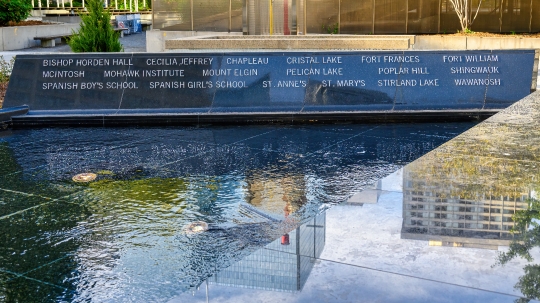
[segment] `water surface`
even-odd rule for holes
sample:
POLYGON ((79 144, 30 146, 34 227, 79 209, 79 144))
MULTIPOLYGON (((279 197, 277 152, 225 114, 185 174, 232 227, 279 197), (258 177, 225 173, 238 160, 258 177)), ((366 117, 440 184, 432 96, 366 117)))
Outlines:
POLYGON ((191 294, 206 283, 285 291, 301 291, 309 278, 314 262, 328 246, 325 210, 349 198, 474 125, 470 123, 432 124, 280 126, 178 128, 48 129, 6 131, 0 133, 0 302, 163 302, 191 294), (299 276, 271 275, 273 265, 257 272, 261 260, 284 269, 298 267, 299 276), (198 221, 209 223, 209 230, 201 233, 188 233, 185 226, 198 221), (86 172, 98 174, 95 181, 83 184, 71 181, 74 175, 86 172), (251 278, 231 280, 246 268, 252 270, 251 278))

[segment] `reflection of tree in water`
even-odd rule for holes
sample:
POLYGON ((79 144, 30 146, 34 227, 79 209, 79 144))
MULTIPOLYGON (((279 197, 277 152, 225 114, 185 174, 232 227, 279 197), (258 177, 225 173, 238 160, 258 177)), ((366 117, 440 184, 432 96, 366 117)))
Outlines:
MULTIPOLYGON (((540 201, 535 199, 528 199, 528 209, 517 211, 513 217, 515 225, 511 232, 516 236, 510 245, 509 251, 500 253, 498 259, 498 263, 503 266, 513 259, 517 257, 523 258, 532 263, 534 260, 530 252, 535 247, 540 247, 540 224, 536 221, 540 219, 540 201)), ((524 267, 525 274, 521 277, 515 287, 520 290, 529 299, 539 299, 540 297, 540 264, 529 264, 524 267)), ((528 299, 519 299, 515 302, 529 302, 528 299)))

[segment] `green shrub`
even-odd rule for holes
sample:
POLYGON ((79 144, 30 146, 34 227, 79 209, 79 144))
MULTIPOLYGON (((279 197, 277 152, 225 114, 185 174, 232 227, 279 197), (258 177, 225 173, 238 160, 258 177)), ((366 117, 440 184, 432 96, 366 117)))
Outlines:
POLYGON ((13 58, 9 61, 6 61, 2 55, 0 55, 0 83, 4 82, 8 82, 14 65, 15 59, 15 57, 11 57, 13 58))
POLYGON ((114 31, 111 25, 111 13, 103 8, 103 2, 100 0, 89 0, 86 7, 89 12, 88 14, 81 15, 81 22, 79 32, 73 32, 73 36, 69 39, 68 43, 73 52, 119 52, 123 50, 123 48, 119 40, 120 33, 114 31))
POLYGON ((25 20, 29 16, 31 9, 32 11, 32 6, 29 0, 0 0, 0 25, 7 25, 9 21, 18 22, 25 20))

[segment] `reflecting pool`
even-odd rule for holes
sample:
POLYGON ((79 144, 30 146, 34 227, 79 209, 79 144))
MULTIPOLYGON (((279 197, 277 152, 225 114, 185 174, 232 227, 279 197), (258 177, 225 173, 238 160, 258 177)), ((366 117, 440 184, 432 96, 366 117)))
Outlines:
MULTIPOLYGON (((325 274, 319 270, 329 262, 319 258, 323 252, 332 253, 335 228, 328 220, 344 209, 342 225, 336 229, 350 230, 355 224, 362 226, 361 214, 354 220, 348 216, 366 209, 353 195, 381 185, 380 180, 471 127, 474 123, 433 124, 278 126, 177 128, 55 129, 18 130, 0 132, 0 302, 187 302, 207 299, 213 293, 205 287, 227 288, 219 294, 236 293, 245 297, 221 297, 223 301, 249 300, 251 295, 228 289, 251 289, 259 294, 264 292, 299 293, 312 281, 319 281, 325 274), (82 173, 95 173, 95 180, 84 182, 74 177, 82 173)), ((362 228, 378 234, 388 222, 395 220, 400 208, 380 204, 377 217, 381 224, 371 226, 368 219, 362 228)), ((351 267, 343 260, 342 264, 334 262, 331 270, 361 276, 362 267, 351 267)), ((385 279, 383 274, 379 277, 364 277, 372 282, 385 279)), ((280 300, 304 300, 280 295, 280 300)), ((363 241, 353 237, 346 241, 363 241)))

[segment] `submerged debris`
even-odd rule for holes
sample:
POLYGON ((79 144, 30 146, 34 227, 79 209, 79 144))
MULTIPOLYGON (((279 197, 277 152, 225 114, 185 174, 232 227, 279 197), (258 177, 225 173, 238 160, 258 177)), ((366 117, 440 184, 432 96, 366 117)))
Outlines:
POLYGON ((79 182, 83 183, 90 182, 96 179, 97 177, 97 175, 93 173, 81 173, 72 177, 72 180, 75 182, 79 182))

